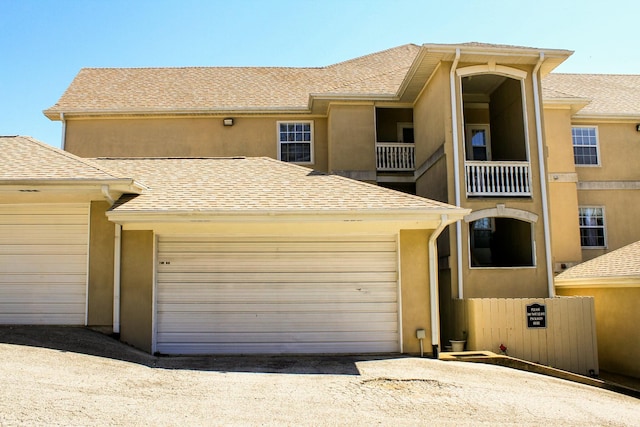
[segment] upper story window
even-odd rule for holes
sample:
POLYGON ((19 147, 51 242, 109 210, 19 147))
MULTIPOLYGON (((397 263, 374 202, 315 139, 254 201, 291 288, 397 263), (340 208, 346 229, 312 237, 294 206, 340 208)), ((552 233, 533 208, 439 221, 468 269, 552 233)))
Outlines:
POLYGON ((575 165, 588 166, 596 166, 600 165, 599 156, 597 128, 593 127, 574 126, 572 129, 572 136, 575 165))
POLYGON ((606 248, 605 230, 604 207, 579 207, 579 219, 581 246, 585 248, 606 248))
POLYGON ((278 132, 278 159, 286 162, 303 163, 313 163, 313 121, 300 121, 298 122, 277 122, 278 132))

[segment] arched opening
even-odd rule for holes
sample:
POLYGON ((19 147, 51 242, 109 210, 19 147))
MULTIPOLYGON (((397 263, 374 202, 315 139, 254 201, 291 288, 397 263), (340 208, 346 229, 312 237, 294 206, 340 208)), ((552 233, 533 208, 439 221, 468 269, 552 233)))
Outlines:
POLYGON ((461 77, 464 135, 465 170, 467 182, 467 196, 531 196, 529 165, 529 154, 526 130, 526 114, 523 85, 526 72, 501 66, 499 71, 488 66, 472 66, 458 71, 461 77))
POLYGON ((533 225, 529 222, 507 217, 483 217, 469 223, 470 259, 470 266, 495 268, 504 267, 530 267, 535 266, 533 229, 533 225))

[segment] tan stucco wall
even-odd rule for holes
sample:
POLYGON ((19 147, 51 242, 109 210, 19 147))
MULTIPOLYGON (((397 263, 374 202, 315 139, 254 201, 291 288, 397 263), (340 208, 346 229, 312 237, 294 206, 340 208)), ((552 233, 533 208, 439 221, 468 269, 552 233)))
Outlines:
POLYGON ((564 264, 568 266, 582 261, 582 254, 580 240, 578 214, 577 177, 574 163, 571 132, 571 112, 568 107, 564 109, 557 108, 544 110, 545 119, 544 124, 545 138, 548 151, 547 163, 549 180, 549 201, 553 263, 555 268, 556 264, 564 264))
POLYGON ((154 253, 154 236, 152 231, 123 231, 122 238, 121 291, 121 340, 144 351, 151 352, 152 344, 152 324, 154 253))
POLYGON ((428 240, 432 230, 401 230, 400 235, 400 255, 402 311, 402 328, 403 350, 407 353, 419 353, 420 349, 419 342, 416 336, 416 329, 425 329, 426 338, 423 342, 425 353, 431 353, 430 293, 429 286, 428 259, 428 240))
POLYGON ((223 126, 221 117, 189 118, 138 118, 116 119, 76 119, 66 121, 66 131, 65 150, 82 157, 202 157, 253 156, 262 156, 277 158, 277 121, 314 120, 314 169, 327 171, 327 121, 323 118, 313 118, 284 116, 280 117, 233 117, 234 126, 223 126))
POLYGON ((638 224, 638 218, 640 218, 640 190, 580 190, 578 194, 579 205, 584 206, 605 206, 605 228, 607 249, 582 249, 582 255, 583 261, 591 259, 634 242, 640 240, 640 227, 638 224))
POLYGON ((113 326, 113 295, 114 261, 114 245, 115 225, 107 220, 105 213, 110 206, 107 202, 91 201, 90 226, 89 260, 88 299, 88 326, 113 326))
POLYGON ((636 122, 628 123, 602 123, 582 122, 574 119, 573 125, 597 126, 600 158, 600 166, 582 166, 576 167, 580 181, 635 181, 640 180, 640 171, 636 162, 628 159, 640 159, 640 132, 636 131, 636 122))
POLYGON ((570 296, 574 295, 585 296, 593 296, 595 301, 596 325, 598 345, 598 353, 600 368, 602 370, 640 378, 640 342, 637 328, 640 323, 640 312, 637 308, 638 301, 640 301, 640 283, 634 287, 618 288, 605 285, 586 288, 566 288, 556 287, 557 295, 570 296))
POLYGON ((332 104, 329 111, 328 126, 329 155, 328 166, 330 171, 364 171, 375 174, 376 170, 375 145, 375 113, 373 104, 361 105, 354 105, 332 104))

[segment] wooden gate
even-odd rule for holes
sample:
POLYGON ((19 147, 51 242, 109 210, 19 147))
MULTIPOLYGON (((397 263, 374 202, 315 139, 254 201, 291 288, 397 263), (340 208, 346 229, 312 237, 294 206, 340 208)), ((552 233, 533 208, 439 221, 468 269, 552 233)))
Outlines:
POLYGON ((457 338, 467 338, 467 350, 474 351, 488 350, 497 353, 501 353, 500 346, 504 346, 508 355, 517 358, 584 375, 599 375, 594 304, 593 297, 558 297, 534 299, 510 299, 502 298, 454 300, 457 338))

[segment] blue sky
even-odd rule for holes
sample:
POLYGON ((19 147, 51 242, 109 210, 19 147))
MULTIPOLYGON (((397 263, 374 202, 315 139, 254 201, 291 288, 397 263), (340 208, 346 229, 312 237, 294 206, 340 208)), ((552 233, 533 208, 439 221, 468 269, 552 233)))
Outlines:
POLYGON ((61 124, 45 118, 41 111, 55 104, 81 67, 208 66, 323 66, 403 44, 481 42, 574 50, 575 54, 556 70, 562 72, 640 74, 639 24, 640 4, 637 0, 581 1, 550 0, 520 1, 340 0, 299 0, 295 1, 239 0, 226 1, 208 0, 109 0, 0 0, 0 135, 29 135, 55 146, 60 146, 61 124))

